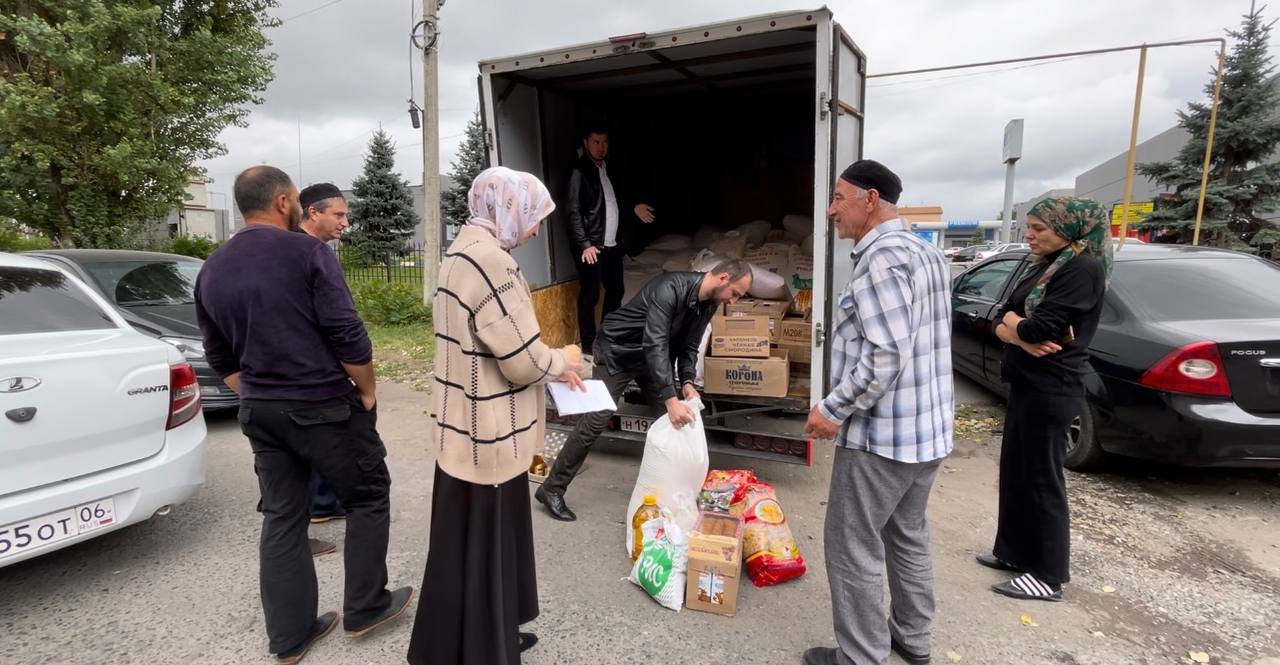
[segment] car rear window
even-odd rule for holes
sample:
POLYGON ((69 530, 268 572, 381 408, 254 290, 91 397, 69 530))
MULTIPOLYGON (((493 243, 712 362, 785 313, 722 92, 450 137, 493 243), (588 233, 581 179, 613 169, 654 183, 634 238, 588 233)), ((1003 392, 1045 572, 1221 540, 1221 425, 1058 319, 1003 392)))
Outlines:
POLYGON ((84 291, 82 287, 60 271, 0 266, 0 335, 86 330, 113 329, 117 326, 84 291))
POLYGON ((122 307, 157 305, 182 305, 194 303, 194 285, 199 271, 203 264, 199 261, 152 260, 148 261, 95 262, 82 264, 106 294, 122 307))
POLYGON ((1112 287, 1132 309, 1148 318, 1158 320, 1280 318, 1280 265, 1259 259, 1235 258, 1203 258, 1142 261, 1120 261, 1115 264, 1112 287))

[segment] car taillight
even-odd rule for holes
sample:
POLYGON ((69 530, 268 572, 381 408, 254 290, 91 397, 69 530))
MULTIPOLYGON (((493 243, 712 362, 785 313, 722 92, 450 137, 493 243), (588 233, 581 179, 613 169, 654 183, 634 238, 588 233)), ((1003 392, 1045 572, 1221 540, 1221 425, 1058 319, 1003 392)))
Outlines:
POLYGON ((170 365, 170 412, 167 424, 166 430, 171 430, 189 421, 199 414, 201 408, 200 391, 195 372, 191 365, 186 363, 170 365))
POLYGON ((1138 381, 1142 385, 1164 391, 1203 396, 1230 398, 1232 393, 1216 342, 1205 341, 1188 345, 1174 351, 1151 367, 1138 381))

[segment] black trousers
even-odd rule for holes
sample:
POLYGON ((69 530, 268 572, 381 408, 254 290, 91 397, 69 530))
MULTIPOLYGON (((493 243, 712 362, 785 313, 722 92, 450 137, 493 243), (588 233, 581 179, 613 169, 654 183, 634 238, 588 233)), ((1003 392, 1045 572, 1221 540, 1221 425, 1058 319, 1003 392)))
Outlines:
MULTIPOLYGON (((543 487, 546 492, 563 495, 570 483, 580 470, 592 446, 607 427, 614 412, 610 411, 599 411, 580 415, 574 430, 568 437, 562 450, 556 459, 543 487)), ((602 380, 615 403, 620 403, 625 390, 633 380, 637 382, 650 405, 655 408, 661 407, 660 392, 650 375, 647 365, 624 369, 615 374, 609 374, 605 360, 608 352, 608 344, 601 340, 596 342, 593 350, 595 361, 593 378, 602 380)))
POLYGON ((390 477, 385 461, 386 450, 376 431, 376 411, 365 411, 355 391, 347 396, 319 402, 261 400, 242 400, 238 419, 252 446, 261 495, 260 590, 271 654, 288 651, 306 639, 319 612, 317 580, 307 538, 312 495, 309 481, 312 469, 329 485, 348 513, 344 551, 345 581, 343 619, 347 628, 364 626, 390 607, 386 563, 390 518, 390 477))
POLYGON ((999 471, 999 507, 998 528, 993 551, 995 556, 1033 575, 1043 582, 1058 584, 1069 582, 1070 534, 1069 513, 1063 464, 1071 425, 1083 408, 1083 398, 1044 394, 1024 389, 1011 385, 1003 434, 999 471))
POLYGON ((576 257, 580 286, 578 301, 578 317, 581 345, 584 350, 593 348, 597 330, 595 318, 595 311, 599 298, 600 286, 604 285, 604 301, 602 318, 621 306, 625 288, 623 276, 623 258, 624 252, 621 246, 602 248, 596 264, 587 264, 582 261, 580 252, 576 257))

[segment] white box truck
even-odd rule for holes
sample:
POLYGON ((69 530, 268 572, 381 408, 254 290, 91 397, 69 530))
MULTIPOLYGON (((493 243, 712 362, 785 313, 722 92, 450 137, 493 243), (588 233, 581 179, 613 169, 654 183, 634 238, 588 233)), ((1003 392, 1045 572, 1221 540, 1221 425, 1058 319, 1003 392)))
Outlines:
MULTIPOLYGON (((787 12, 672 30, 612 37, 597 42, 480 61, 479 90, 490 164, 536 173, 561 201, 586 122, 605 118, 610 136, 610 170, 629 173, 632 181, 621 184, 655 194, 658 232, 694 233, 701 224, 727 228, 761 218, 778 225, 786 213, 813 218, 812 360, 809 369, 810 399, 707 395, 706 421, 710 450, 758 458, 810 464, 813 445, 802 432, 811 401, 821 398, 831 383, 828 335, 832 298, 842 290, 850 273, 851 242, 833 238, 825 214, 835 178, 844 167, 862 156, 866 58, 825 7, 816 10, 787 12)), ((532 289, 545 340, 556 346, 576 341, 577 270, 562 205, 539 236, 513 253, 532 289)), ((607 436, 643 441, 648 422, 655 416, 640 400, 624 400, 607 436)), ((568 428, 569 422, 548 411, 549 430, 568 428)))

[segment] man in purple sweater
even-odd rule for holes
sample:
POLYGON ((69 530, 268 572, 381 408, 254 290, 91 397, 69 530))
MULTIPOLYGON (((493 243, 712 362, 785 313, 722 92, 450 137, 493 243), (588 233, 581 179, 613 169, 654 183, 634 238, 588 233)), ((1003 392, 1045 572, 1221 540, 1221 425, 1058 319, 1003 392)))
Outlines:
POLYGON ((389 532, 389 480, 385 448, 376 431, 376 398, 371 345, 331 248, 298 229, 301 216, 298 191, 285 172, 270 166, 257 166, 240 173, 234 184, 235 201, 245 217, 246 227, 211 255, 199 274, 195 290, 197 314, 209 363, 241 397, 239 421, 252 446, 261 495, 260 585, 270 649, 284 665, 296 664, 315 642, 337 626, 337 612, 318 615, 317 581, 307 539, 311 496, 309 489, 310 470, 314 468, 338 496, 347 511, 343 624, 348 635, 360 636, 400 616, 413 596, 412 586, 388 591, 386 560, 389 532))

